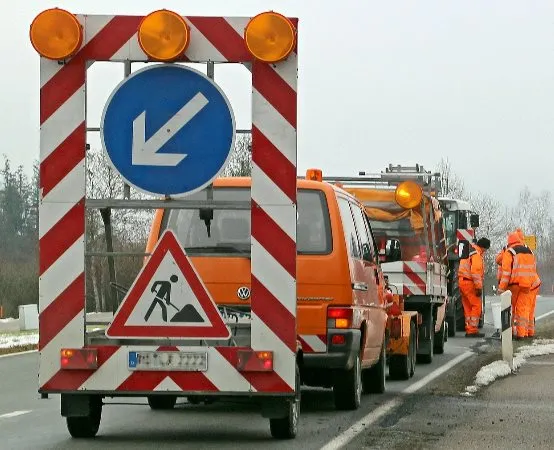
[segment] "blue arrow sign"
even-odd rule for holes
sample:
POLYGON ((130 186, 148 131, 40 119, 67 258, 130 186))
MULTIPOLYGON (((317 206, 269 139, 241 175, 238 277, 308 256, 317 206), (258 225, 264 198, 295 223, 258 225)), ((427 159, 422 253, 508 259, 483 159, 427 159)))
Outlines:
POLYGON ((103 112, 100 127, 102 145, 112 165, 128 184, 143 192, 159 195, 186 195, 205 188, 219 175, 226 165, 234 145, 235 133, 235 122, 232 109, 226 96, 214 82, 203 74, 186 66, 169 64, 156 64, 135 72, 120 83, 109 97, 103 112))

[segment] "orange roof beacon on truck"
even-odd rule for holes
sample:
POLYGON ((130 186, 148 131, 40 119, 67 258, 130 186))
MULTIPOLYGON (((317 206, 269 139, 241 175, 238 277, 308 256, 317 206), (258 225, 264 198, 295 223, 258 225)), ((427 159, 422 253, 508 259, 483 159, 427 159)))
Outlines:
MULTIPOLYGON (((306 178, 297 180, 297 333, 302 349, 300 368, 302 383, 308 386, 333 387, 335 404, 338 409, 357 409, 360 404, 362 392, 383 392, 385 388, 386 362, 386 328, 387 324, 385 284, 379 261, 379 253, 368 218, 360 201, 339 187, 322 181, 320 170, 308 170, 306 178)), ((250 262, 250 211, 216 209, 208 214, 198 210, 165 209, 157 212, 151 230, 147 251, 151 250, 164 230, 169 228, 175 232, 216 303, 239 317, 249 317, 250 262)), ((213 183, 213 200, 250 200, 251 178, 218 178, 213 183)), ((206 191, 193 194, 193 199, 206 200, 206 191)), ((259 270, 273 270, 268 266, 259 270)))

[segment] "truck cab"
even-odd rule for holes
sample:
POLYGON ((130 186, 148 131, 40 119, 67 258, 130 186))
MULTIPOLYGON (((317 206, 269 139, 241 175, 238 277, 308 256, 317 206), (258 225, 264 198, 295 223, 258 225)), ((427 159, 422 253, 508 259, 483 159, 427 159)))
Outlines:
MULTIPOLYGON (((472 242, 476 239, 475 233, 475 229, 479 227, 479 215, 472 211, 470 203, 464 200, 445 197, 439 197, 439 201, 441 206, 444 224, 447 249, 449 270, 448 277, 448 289, 450 300, 448 304, 446 315, 449 326, 449 335, 454 336, 456 331, 465 331, 465 323, 460 291, 458 287, 458 271, 460 255, 458 254, 458 250, 460 241, 464 240, 472 242)), ((481 318, 479 324, 479 328, 483 327, 484 315, 484 294, 483 292, 482 301, 483 305, 481 318)))
MULTIPOLYGON (((362 205, 356 198, 339 187, 322 181, 320 170, 310 170, 305 178, 297 181, 297 336, 302 348, 300 365, 302 384, 333 388, 336 408, 341 409, 357 409, 360 404, 362 392, 383 392, 385 388, 386 349, 385 334, 387 320, 384 281, 370 224, 362 205)), ((157 211, 151 230, 147 251, 151 250, 165 229, 174 231, 215 302, 244 320, 248 320, 251 283, 250 260, 250 228, 251 212, 247 210, 198 210, 166 209, 157 211)), ((214 200, 250 201, 251 178, 217 178, 210 192, 214 200)), ((206 200, 207 189, 190 196, 194 200, 206 200)), ((277 266, 252 268, 254 275, 258 271, 277 270, 277 266)), ((287 273, 281 273, 282 282, 287 283, 287 273)), ((280 289, 277 282, 271 289, 280 289)), ((269 235, 261 238, 273 239, 269 235)))

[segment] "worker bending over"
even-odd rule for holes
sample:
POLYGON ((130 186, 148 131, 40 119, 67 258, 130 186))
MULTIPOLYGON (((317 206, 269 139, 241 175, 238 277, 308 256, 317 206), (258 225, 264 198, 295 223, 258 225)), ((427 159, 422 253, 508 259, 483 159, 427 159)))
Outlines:
POLYGON ((490 240, 483 237, 473 244, 468 258, 460 260, 458 274, 458 278, 464 312, 465 320, 466 337, 484 337, 484 333, 479 333, 479 322, 482 312, 482 297, 484 277, 484 268, 483 255, 490 247, 490 240))

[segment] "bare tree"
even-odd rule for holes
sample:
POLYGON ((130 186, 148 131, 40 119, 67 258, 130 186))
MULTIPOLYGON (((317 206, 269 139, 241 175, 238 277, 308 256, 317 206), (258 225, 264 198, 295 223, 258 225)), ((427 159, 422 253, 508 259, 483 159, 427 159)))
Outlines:
POLYGON ((251 135, 245 135, 243 134, 237 139, 233 153, 228 164, 223 173, 224 176, 232 176, 236 177, 243 176, 250 176, 252 172, 252 142, 251 135))
POLYGON ((460 199, 466 199, 468 195, 467 195, 462 178, 453 171, 452 166, 448 158, 442 158, 437 167, 436 170, 440 175, 441 191, 442 196, 460 199))

